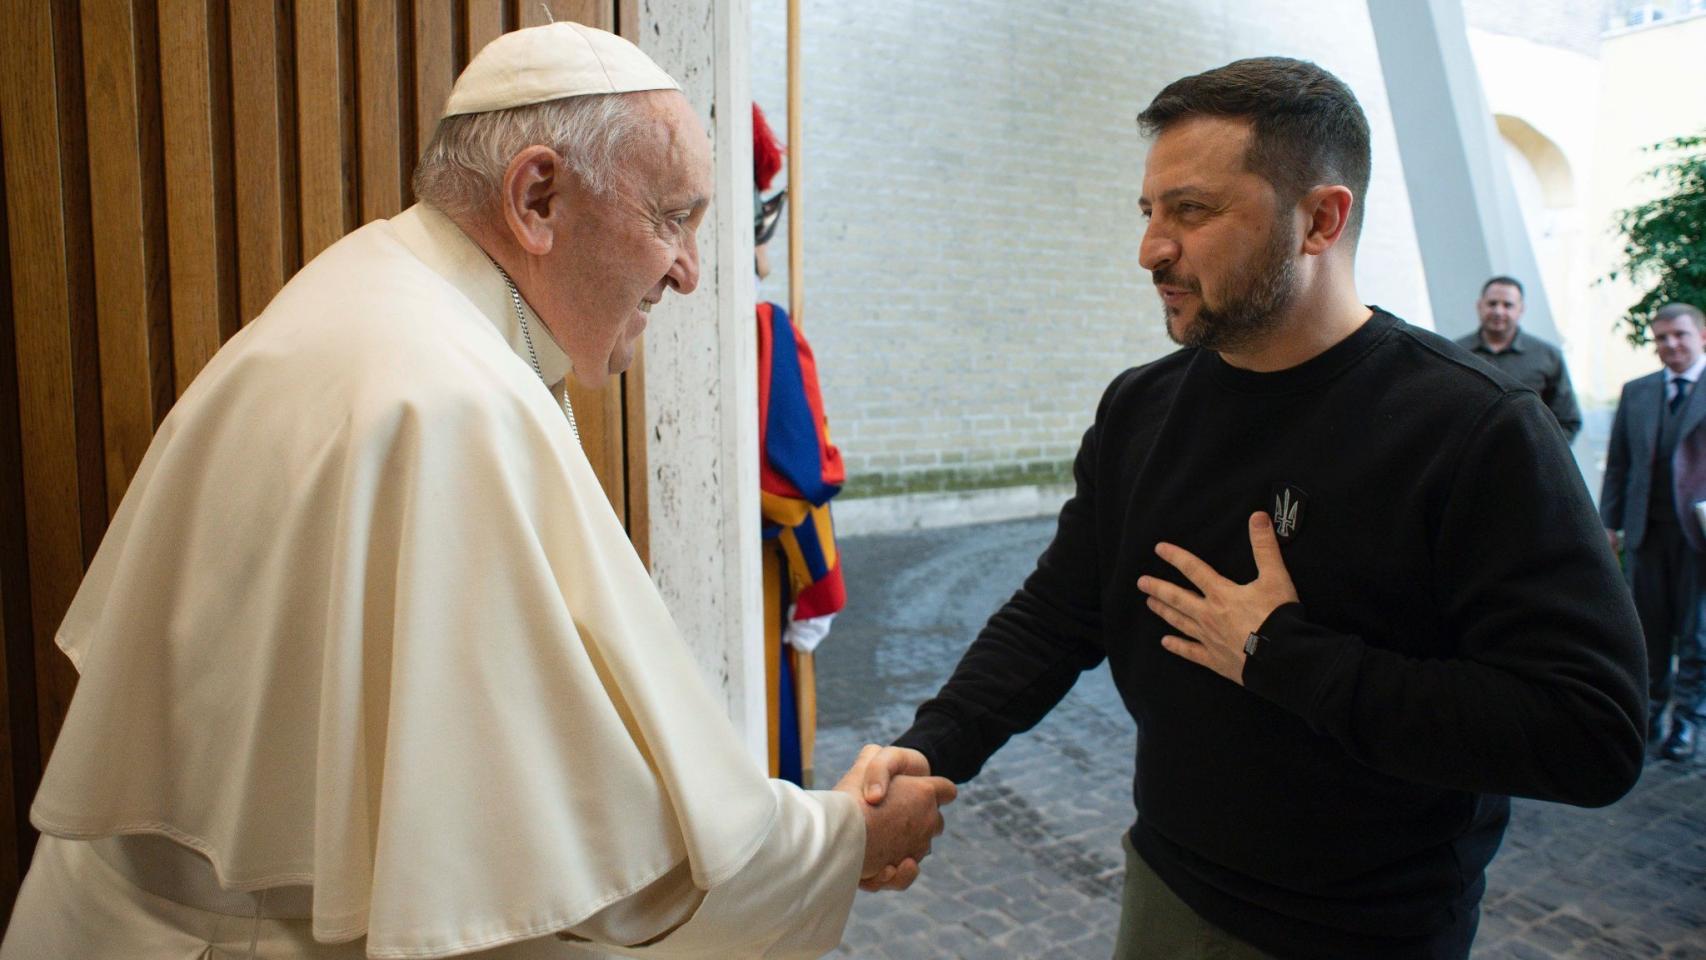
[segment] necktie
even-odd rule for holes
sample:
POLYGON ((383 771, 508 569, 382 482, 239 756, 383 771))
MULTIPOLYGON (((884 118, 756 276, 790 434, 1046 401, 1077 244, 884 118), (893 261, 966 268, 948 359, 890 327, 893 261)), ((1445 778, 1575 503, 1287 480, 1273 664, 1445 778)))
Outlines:
POLYGON ((1675 389, 1669 401, 1669 409, 1671 413, 1677 412, 1687 398, 1692 382, 1680 376, 1672 380, 1675 389))

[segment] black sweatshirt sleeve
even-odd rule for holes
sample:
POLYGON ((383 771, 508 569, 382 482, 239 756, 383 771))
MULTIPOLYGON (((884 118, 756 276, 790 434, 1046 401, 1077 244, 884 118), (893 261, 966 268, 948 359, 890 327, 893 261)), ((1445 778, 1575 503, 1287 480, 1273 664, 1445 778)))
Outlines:
POLYGON ((1577 471, 1556 431, 1539 419, 1532 393, 1510 393, 1494 405, 1466 439, 1434 528, 1436 600, 1455 639, 1455 658, 1411 659, 1310 622, 1306 598, 1276 610, 1260 630, 1270 640, 1245 666, 1247 688, 1294 712, 1368 766, 1396 777, 1443 787, 1596 806, 1614 802, 1634 784, 1643 763, 1644 649, 1637 617, 1577 471))
POLYGON ((1099 423, 1119 380, 1103 398, 1097 422, 1087 430, 1074 463, 1075 492, 1060 512, 1055 536, 1020 589, 987 623, 937 695, 920 706, 913 725, 895 744, 920 750, 929 761, 933 773, 961 783, 975 776, 989 757, 1014 735, 1032 728, 1066 695, 1082 672, 1098 665, 1106 655, 1101 647, 1095 477, 1099 423))

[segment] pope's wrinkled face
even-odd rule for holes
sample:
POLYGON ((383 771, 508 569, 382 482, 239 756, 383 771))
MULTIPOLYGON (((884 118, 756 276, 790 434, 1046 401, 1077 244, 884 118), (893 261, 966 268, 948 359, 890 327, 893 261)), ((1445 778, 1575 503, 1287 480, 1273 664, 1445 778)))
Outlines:
POLYGON ((1169 336, 1180 344, 1222 351, 1246 349, 1273 330, 1296 297, 1298 236, 1291 206, 1280 201, 1271 183, 1244 166, 1253 132, 1245 120, 1201 117, 1182 121, 1160 133, 1148 153, 1139 209, 1148 222, 1140 244, 1139 265, 1150 271, 1162 301, 1169 336))
POLYGON ((620 157, 614 185, 604 194, 593 193, 571 173, 564 191, 568 213, 555 235, 544 268, 547 295, 535 307, 571 361, 576 380, 593 387, 630 366, 651 309, 671 288, 680 295, 693 292, 700 276, 696 232, 705 214, 712 189, 710 148, 703 128, 684 95, 671 91, 644 95, 642 129, 631 138, 620 157))

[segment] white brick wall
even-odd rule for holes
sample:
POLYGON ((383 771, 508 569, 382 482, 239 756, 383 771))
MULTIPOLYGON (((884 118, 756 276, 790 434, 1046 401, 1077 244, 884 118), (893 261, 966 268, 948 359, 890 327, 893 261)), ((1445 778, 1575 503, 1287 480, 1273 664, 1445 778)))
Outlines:
MULTIPOLYGON (((1297 6, 1280 0, 1022 2, 1018 0, 891 0, 865 4, 803 0, 804 144, 807 188, 805 328, 817 352, 832 429, 851 470, 850 494, 1024 482, 1056 477, 1070 460, 1103 387, 1116 372, 1171 351, 1147 273, 1139 268, 1137 202, 1145 147, 1133 117, 1166 82, 1245 56, 1279 54, 1313 59, 1345 79, 1362 100, 1375 130, 1375 169, 1358 272, 1363 297, 1425 325, 1431 321, 1372 33, 1363 0, 1330 0, 1297 6)), ((753 94, 785 137, 785 5, 783 0, 753 0, 753 94)), ((786 242, 780 233, 771 255, 777 271, 759 295, 786 303, 786 242)))

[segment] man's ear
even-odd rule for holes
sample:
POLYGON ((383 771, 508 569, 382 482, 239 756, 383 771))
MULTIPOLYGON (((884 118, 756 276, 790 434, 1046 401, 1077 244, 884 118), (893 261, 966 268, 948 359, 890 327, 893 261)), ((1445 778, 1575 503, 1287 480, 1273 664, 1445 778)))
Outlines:
POLYGON ((1349 188, 1342 185, 1322 185, 1307 192, 1298 206, 1306 217, 1301 252, 1311 255, 1321 255, 1338 243, 1348 224, 1355 199, 1349 188))
POLYGON ((566 213, 565 177, 567 173, 559 156, 543 145, 532 145, 517 153, 506 167, 498 196, 504 220, 517 244, 529 255, 542 256, 550 252, 554 243, 555 233, 566 213))

